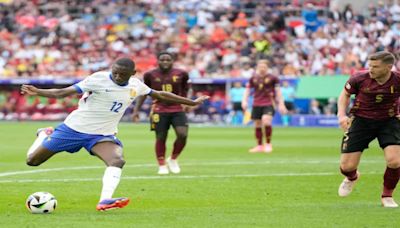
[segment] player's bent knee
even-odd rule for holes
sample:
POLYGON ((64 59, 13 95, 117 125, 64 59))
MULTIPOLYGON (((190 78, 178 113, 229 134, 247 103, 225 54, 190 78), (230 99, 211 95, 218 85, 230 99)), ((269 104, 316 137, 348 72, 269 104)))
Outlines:
POLYGON ((356 162, 348 161, 341 161, 340 163, 340 167, 343 171, 348 172, 352 171, 356 169, 357 169, 357 164, 356 162))
POLYGON ((116 158, 112 159, 109 163, 108 161, 108 166, 112 166, 116 167, 123 168, 123 166, 124 166, 126 162, 125 161, 122 157, 118 157, 120 158, 116 158))
POLYGON ((400 166, 400 158, 393 158, 395 159, 391 159, 387 161, 387 166, 390 168, 399 168, 400 166))
POLYGON ((177 138, 180 140, 186 140, 188 135, 186 134, 180 134, 176 136, 178 137, 177 138))

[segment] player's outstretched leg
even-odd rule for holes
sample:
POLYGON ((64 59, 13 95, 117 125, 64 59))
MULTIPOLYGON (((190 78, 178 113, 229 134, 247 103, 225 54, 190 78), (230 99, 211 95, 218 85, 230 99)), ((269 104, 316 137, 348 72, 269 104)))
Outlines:
POLYGON ((29 155, 33 153, 42 143, 45 138, 52 134, 54 130, 53 127, 48 127, 46 128, 42 128, 38 129, 36 133, 37 137, 33 144, 31 146, 28 150, 27 155, 29 158, 29 155))
POLYGON ((55 153, 50 151, 46 148, 42 146, 43 141, 49 136, 53 133, 54 129, 51 127, 46 127, 48 128, 44 128, 38 129, 36 134, 37 136, 36 140, 34 142, 28 150, 27 155, 27 159, 26 161, 27 165, 32 166, 37 166, 41 164, 47 160, 55 154, 55 153))
POLYGON ((94 154, 104 161, 107 166, 103 176, 103 185, 100 200, 96 208, 98 211, 103 211, 120 208, 127 206, 130 200, 126 197, 112 198, 113 195, 120 181, 122 171, 122 167, 124 166, 125 162, 123 158, 122 148, 118 145, 113 142, 107 141, 105 142, 101 142, 96 144, 91 150, 94 154))

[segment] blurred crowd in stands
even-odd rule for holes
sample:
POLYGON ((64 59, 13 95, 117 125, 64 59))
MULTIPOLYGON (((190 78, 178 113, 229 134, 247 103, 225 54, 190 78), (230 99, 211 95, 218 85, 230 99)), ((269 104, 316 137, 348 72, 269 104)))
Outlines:
POLYGON ((201 77, 249 77, 252 73, 251 68, 257 59, 266 58, 270 60, 273 74, 282 75, 325 75, 348 74, 355 69, 362 68, 365 64, 368 53, 384 49, 397 53, 400 48, 400 7, 395 0, 372 3, 365 9, 355 9, 349 4, 342 10, 329 7, 329 1, 269 0, 257 1, 241 0, 78 0, 0 0, 0 77, 83 77, 94 71, 106 69, 118 55, 130 55, 137 63, 142 72, 156 65, 155 52, 166 49, 179 53, 177 66, 189 71, 192 78, 201 77))

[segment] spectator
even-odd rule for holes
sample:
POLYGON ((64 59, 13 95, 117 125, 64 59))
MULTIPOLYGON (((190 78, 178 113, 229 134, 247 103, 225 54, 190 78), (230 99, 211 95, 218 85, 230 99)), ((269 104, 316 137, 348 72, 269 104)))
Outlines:
POLYGON ((245 90, 241 82, 235 82, 229 92, 229 94, 228 99, 231 105, 231 114, 230 112, 231 120, 231 124, 235 125, 239 125, 243 123, 243 113, 241 105, 241 103, 245 90))
POLYGON ((322 113, 319 101, 318 101, 314 99, 313 98, 310 102, 310 105, 309 114, 316 115, 321 115, 322 113))
POLYGON ((353 6, 349 3, 341 14, 335 7, 326 16, 317 12, 328 12, 327 5, 314 1, 306 1, 306 6, 296 8, 292 6, 279 3, 246 1, 239 4, 234 1, 207 1, 193 0, 189 3, 183 0, 171 1, 163 1, 163 5, 156 5, 154 1, 142 1, 138 4, 131 4, 131 1, 56 1, 43 0, 40 5, 30 1, 13 1, 7 5, 2 5, 0 12, 0 77, 32 77, 49 78, 68 77, 72 75, 83 77, 95 71, 103 69, 110 64, 110 60, 122 54, 129 54, 138 64, 138 69, 143 72, 157 65, 153 54, 165 49, 179 53, 178 63, 185 63, 185 70, 198 69, 191 75, 205 77, 229 77, 238 72, 233 63, 245 57, 252 63, 263 57, 272 61, 271 71, 278 74, 287 74, 298 75, 311 73, 315 75, 334 74, 345 74, 359 69, 365 65, 367 54, 379 50, 388 49, 395 53, 400 51, 398 22, 399 6, 395 0, 392 4, 370 3, 367 13, 362 14, 353 10, 353 6), (351 62, 347 61, 347 52, 355 55, 351 62), (297 20, 296 15, 302 14, 303 20, 297 20), (288 47, 289 57, 282 49, 288 47), (305 29, 313 34, 305 33, 305 29))
POLYGON ((313 4, 312 3, 308 3, 302 12, 302 16, 305 24, 306 30, 306 31, 310 32, 314 32, 317 31, 318 27, 319 27, 318 14, 317 10, 315 9, 313 4))
POLYGON ((292 116, 295 112, 295 106, 294 102, 295 96, 295 88, 291 85, 290 85, 288 81, 283 81, 282 84, 281 88, 281 92, 283 97, 285 106, 288 112, 287 113, 282 115, 282 122, 284 126, 288 126, 291 120, 291 114, 292 116))

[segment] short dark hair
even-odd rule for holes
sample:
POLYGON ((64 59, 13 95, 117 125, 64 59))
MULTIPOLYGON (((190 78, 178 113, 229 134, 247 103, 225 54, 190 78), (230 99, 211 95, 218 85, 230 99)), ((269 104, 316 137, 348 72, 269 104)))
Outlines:
POLYGON ((119 65, 120 66, 132 69, 135 69, 135 64, 133 60, 129 58, 125 57, 121 58, 120 58, 116 60, 115 64, 119 65))
POLYGON ((378 60, 382 61, 382 63, 393 65, 395 61, 395 57, 391 52, 385 51, 381 51, 371 54, 368 58, 368 60, 378 60))
POLYGON ((175 54, 171 52, 167 51, 162 51, 157 54, 157 59, 159 59, 161 55, 167 55, 171 56, 172 59, 175 60, 175 54))
POLYGON ((270 63, 268 59, 259 59, 257 62, 257 64, 259 64, 263 63, 267 65, 268 66, 269 66, 269 62, 270 63))

